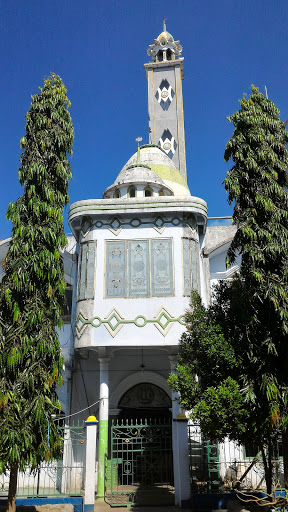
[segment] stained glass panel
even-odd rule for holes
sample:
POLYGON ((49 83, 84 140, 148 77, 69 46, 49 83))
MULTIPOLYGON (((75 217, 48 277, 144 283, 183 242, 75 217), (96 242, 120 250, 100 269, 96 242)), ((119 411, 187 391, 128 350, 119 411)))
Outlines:
POLYGON ((151 271, 152 293, 153 296, 173 296, 173 278, 172 257, 172 253, 171 240, 151 240, 151 271))
POLYGON ((129 264, 129 297, 148 297, 150 294, 149 269, 149 247, 148 240, 134 240, 128 242, 129 264))
POLYGON ((184 279, 183 288, 184 296, 191 296, 191 290, 194 289, 200 292, 199 271, 199 244, 193 239, 182 239, 183 268, 183 281, 184 279))
POLYGON ((126 247, 125 241, 121 241, 117 242, 106 242, 106 295, 108 297, 126 297, 126 247))
POLYGON ((97 242, 92 241, 90 242, 86 242, 81 244, 80 253, 79 270, 78 293, 78 300, 89 299, 94 298, 95 274, 96 243, 97 242))

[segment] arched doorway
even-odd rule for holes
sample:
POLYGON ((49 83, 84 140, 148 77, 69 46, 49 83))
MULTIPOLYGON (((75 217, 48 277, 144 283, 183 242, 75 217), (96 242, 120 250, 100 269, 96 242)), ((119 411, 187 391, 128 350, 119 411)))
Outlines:
POLYGON ((121 411, 119 416, 124 419, 141 419, 150 421, 156 419, 158 420, 164 418, 171 419, 171 408, 172 404, 171 399, 163 389, 156 385, 148 382, 144 382, 135 385, 126 392, 119 401, 118 407, 121 411))
POLYGON ((171 399, 163 389, 151 382, 142 382, 133 386, 122 395, 118 403, 119 417, 112 421, 110 442, 111 450, 111 490, 107 496, 112 505, 174 505, 174 491, 172 443, 171 399))

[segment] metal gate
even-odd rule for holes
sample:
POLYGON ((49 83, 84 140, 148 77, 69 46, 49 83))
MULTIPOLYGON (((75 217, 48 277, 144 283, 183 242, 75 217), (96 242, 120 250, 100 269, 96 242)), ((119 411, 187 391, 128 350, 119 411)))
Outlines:
POLYGON ((129 420, 124 421, 118 420, 112 422, 111 433, 111 447, 110 456, 107 460, 106 469, 106 499, 111 506, 151 505, 174 505, 174 492, 172 446, 172 431, 171 420, 129 420))
MULTIPOLYGON (((85 450, 85 430, 83 421, 64 425, 57 425, 60 431, 64 441, 64 451, 62 459, 48 462, 43 462, 38 470, 32 471, 27 468, 26 472, 19 472, 18 476, 17 493, 17 497, 37 497, 80 496, 83 492, 84 472, 85 450)), ((0 498, 8 496, 9 482, 9 473, 0 475, 0 498)))

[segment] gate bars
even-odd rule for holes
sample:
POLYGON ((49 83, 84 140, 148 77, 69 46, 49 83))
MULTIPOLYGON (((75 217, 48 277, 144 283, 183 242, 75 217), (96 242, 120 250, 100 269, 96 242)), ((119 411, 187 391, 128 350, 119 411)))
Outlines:
MULTIPOLYGON (((85 455, 85 433, 83 421, 73 422, 68 425, 63 425, 63 421, 59 420, 58 427, 62 434, 64 442, 64 449, 63 458, 57 461, 43 462, 38 470, 32 471, 28 468, 25 473, 20 472, 18 476, 17 493, 17 497, 30 497, 75 496, 81 496, 83 490, 83 486, 85 455)), ((9 471, 5 474, 0 475, 0 497, 5 497, 8 495, 9 483, 9 471)))
MULTIPOLYGON (((196 493, 229 492, 235 487, 237 481, 241 481, 241 489, 250 489, 265 490, 265 480, 264 469, 261 456, 257 447, 242 446, 233 441, 226 440, 225 442, 212 441, 205 438, 201 432, 199 425, 190 423, 188 426, 189 460, 191 484, 191 492, 196 493)), ((282 447, 279 441, 276 447, 273 461, 274 469, 274 475, 273 479, 274 485, 280 484, 280 488, 284 488, 284 473, 283 466, 282 447)))
POLYGON ((111 440, 110 461, 108 455, 106 469, 106 490, 105 497, 111 506, 143 505, 174 504, 172 445, 172 431, 171 420, 154 420, 130 419, 128 420, 113 420, 111 430, 111 440))

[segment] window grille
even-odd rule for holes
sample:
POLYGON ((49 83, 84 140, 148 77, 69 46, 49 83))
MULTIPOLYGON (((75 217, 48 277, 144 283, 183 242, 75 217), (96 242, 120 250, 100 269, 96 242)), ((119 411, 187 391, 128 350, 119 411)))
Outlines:
POLYGON ((132 298, 174 296, 173 262, 172 255, 172 239, 144 239, 144 240, 106 241, 106 258, 105 297, 132 298))
POLYGON ((89 241, 81 244, 80 253, 79 263, 78 282, 78 300, 93 299, 94 297, 95 278, 96 246, 96 241, 89 241))

